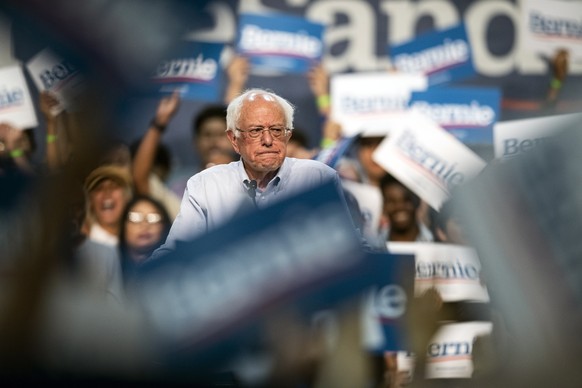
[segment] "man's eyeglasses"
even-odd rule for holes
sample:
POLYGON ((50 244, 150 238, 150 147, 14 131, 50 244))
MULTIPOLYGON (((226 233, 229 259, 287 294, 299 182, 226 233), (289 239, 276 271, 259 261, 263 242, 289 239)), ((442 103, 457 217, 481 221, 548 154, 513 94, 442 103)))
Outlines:
POLYGON ((162 217, 160 214, 156 213, 150 213, 146 214, 139 212, 129 212, 128 215, 128 221, 136 224, 141 223, 145 221, 149 224, 156 224, 162 221, 162 217))
POLYGON ((238 128, 235 129, 243 133, 247 133, 250 138, 256 139, 262 136, 263 131, 269 131, 272 137, 279 138, 283 135, 287 133, 290 129, 283 127, 267 127, 269 128, 261 127, 255 127, 247 130, 243 130, 238 128))

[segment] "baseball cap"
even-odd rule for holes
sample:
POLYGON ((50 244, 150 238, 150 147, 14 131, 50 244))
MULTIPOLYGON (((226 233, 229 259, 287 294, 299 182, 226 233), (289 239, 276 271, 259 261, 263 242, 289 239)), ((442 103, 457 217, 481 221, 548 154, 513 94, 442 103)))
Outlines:
POLYGON ((126 189, 131 189, 132 184, 132 180, 129 172, 126 168, 115 165, 104 165, 98 167, 89 173, 89 174, 85 180, 85 185, 84 185, 86 192, 90 192, 101 182, 106 179, 110 179, 118 183, 122 187, 126 189))

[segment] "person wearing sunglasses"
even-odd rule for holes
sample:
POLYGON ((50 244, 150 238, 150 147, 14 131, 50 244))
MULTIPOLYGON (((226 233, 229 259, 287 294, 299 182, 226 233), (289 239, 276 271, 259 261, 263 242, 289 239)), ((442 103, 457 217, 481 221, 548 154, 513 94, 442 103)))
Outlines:
POLYGON ((226 127, 226 134, 235 152, 240 155, 240 159, 231 163, 213 166, 196 174, 189 179, 182 201, 179 214, 174 221, 165 243, 153 253, 153 258, 158 258, 175 247, 175 242, 179 240, 185 241, 198 237, 223 224, 237 214, 246 211, 264 208, 276 202, 310 188, 318 186, 329 181, 333 181, 341 195, 341 184, 337 172, 323 163, 313 160, 291 158, 287 156, 287 146, 293 132, 294 108, 290 102, 269 90, 254 88, 246 91, 231 101, 227 108, 226 127))

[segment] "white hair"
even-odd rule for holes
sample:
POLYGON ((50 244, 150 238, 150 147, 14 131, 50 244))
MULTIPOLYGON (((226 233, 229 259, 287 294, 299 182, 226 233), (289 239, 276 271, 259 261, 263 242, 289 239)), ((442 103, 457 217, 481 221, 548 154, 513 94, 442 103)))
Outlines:
POLYGON ((245 101, 249 101, 259 97, 267 101, 274 101, 282 108, 285 118, 285 125, 289 130, 293 130, 293 123, 295 107, 290 102, 271 91, 266 89, 254 88, 247 90, 232 100, 227 107, 226 121, 227 127, 226 131, 232 131, 238 137, 238 131, 236 131, 241 114, 242 108, 245 101))

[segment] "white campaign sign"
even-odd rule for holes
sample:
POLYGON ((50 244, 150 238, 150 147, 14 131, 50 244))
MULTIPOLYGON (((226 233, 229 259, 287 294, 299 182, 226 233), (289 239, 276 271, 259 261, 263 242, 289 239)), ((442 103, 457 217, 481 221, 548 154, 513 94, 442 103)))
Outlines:
POLYGON ((493 326, 491 322, 476 321, 474 322, 452 323, 445 324, 440 327, 429 342, 427 349, 426 378, 430 379, 443 378, 471 378, 474 369, 472 360, 473 344, 477 337, 487 335, 492 332, 493 326))
POLYGON ((449 198, 451 191, 455 186, 460 185, 477 174, 485 167, 486 163, 472 151, 452 135, 439 126, 433 121, 417 112, 405 112, 390 130, 390 134, 378 147, 372 156, 375 161, 435 209, 439 209, 443 202, 449 198))
POLYGON ((575 113, 573 114, 566 114, 527 119, 515 120, 496 123, 494 127, 494 150, 495 158, 502 160, 506 160, 523 154, 532 150, 552 136, 565 129, 576 128, 582 120, 582 114, 575 113))
POLYGON ((81 72, 77 69, 68 61, 60 57, 47 48, 37 54, 26 63, 27 69, 36 86, 39 91, 49 91, 58 99, 61 105, 58 110, 66 109, 70 110, 75 108, 75 99, 81 91, 84 82, 81 72))
POLYGON ((0 123, 7 123, 19 129, 23 129, 34 128, 38 126, 38 122, 29 90, 21 66, 9 66, 0 68, 0 123))
POLYGON ((351 136, 363 132, 369 125, 373 125, 384 120, 388 122, 393 118, 394 114, 403 112, 407 107, 412 91, 424 91, 427 87, 427 78, 421 74, 390 73, 384 72, 372 72, 368 73, 340 74, 332 76, 330 86, 332 119, 342 125, 343 136, 351 136))
POLYGON ((427 290, 433 287, 439 292, 444 302, 466 301, 489 302, 489 295, 486 287, 481 280, 481 265, 476 252, 472 247, 450 244, 422 242, 401 243, 397 242, 387 242, 388 252, 395 254, 415 254, 415 295, 420 296, 427 290))
POLYGON ((549 57, 553 56, 557 49, 563 48, 568 50, 572 58, 578 61, 582 59, 582 2, 576 1, 544 0, 521 0, 521 35, 524 46, 536 53, 544 54, 549 57))

